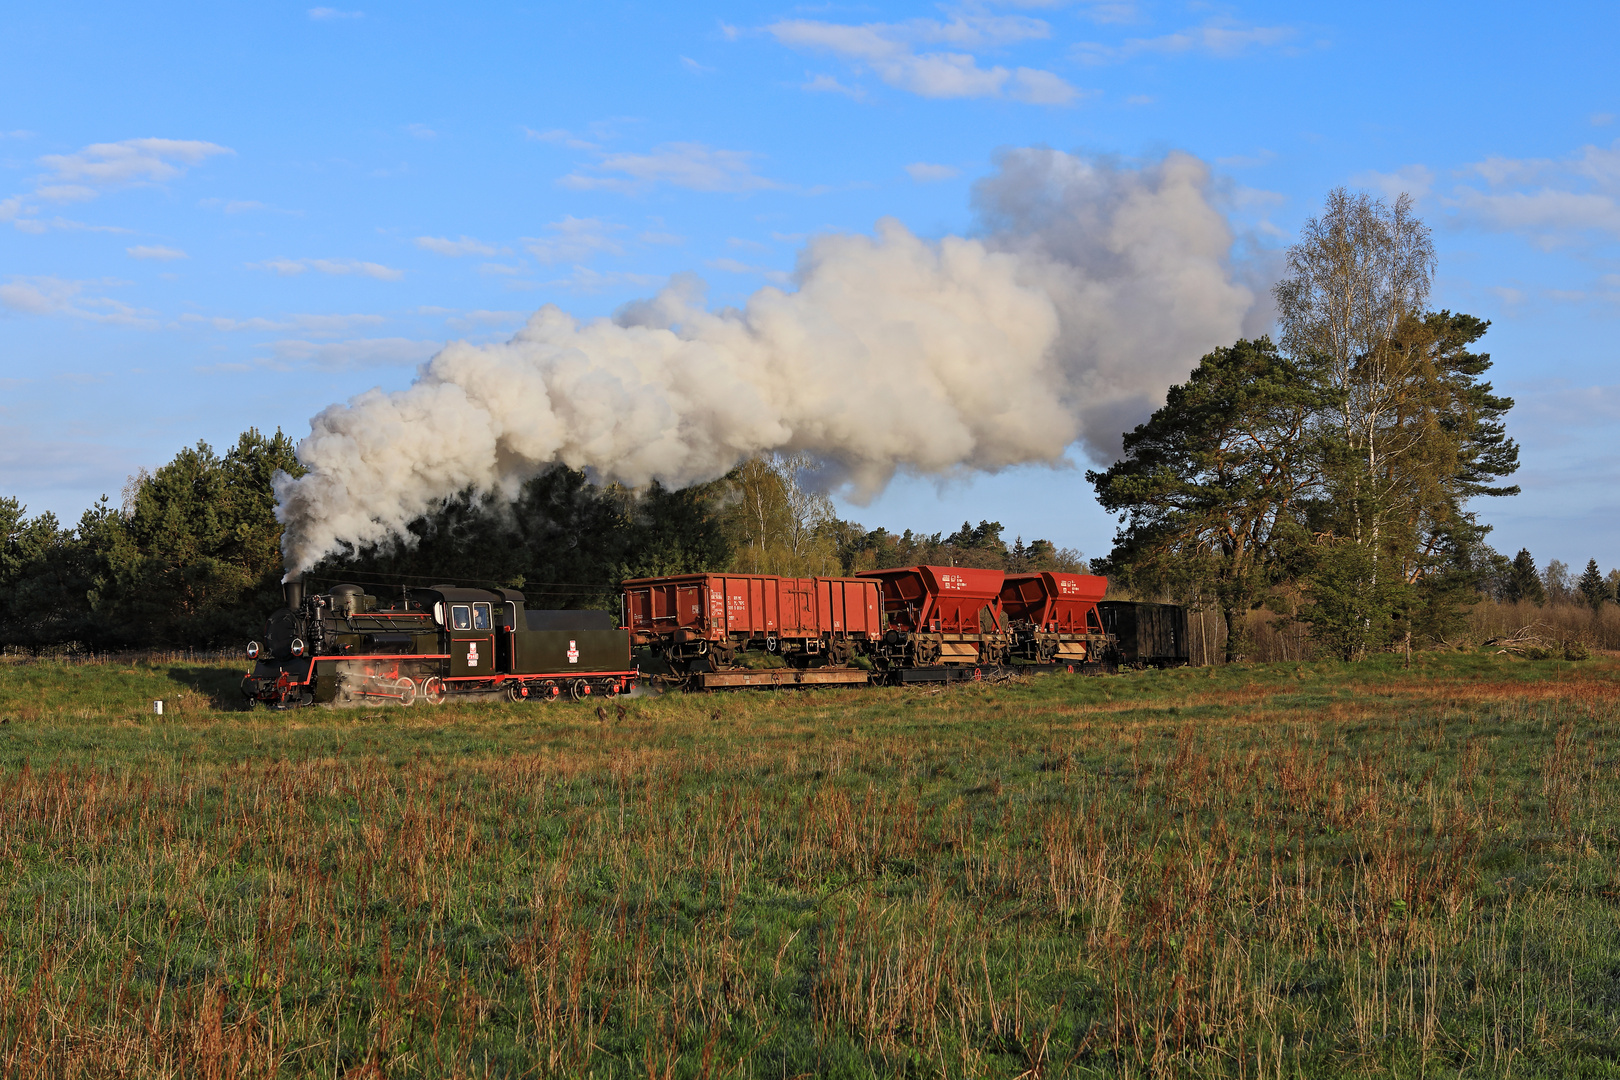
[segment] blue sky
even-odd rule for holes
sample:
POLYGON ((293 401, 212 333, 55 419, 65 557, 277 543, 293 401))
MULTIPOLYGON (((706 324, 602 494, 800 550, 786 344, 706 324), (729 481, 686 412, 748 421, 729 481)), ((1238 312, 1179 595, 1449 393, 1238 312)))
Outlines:
MULTIPOLYGON (((1133 163, 1181 150, 1209 164, 1215 200, 1233 227, 1236 271, 1259 279, 1335 185, 1414 194, 1433 229, 1441 261, 1432 304, 1488 317, 1496 386, 1519 401, 1508 423, 1523 447, 1522 496, 1480 506, 1500 550, 1620 565, 1620 473, 1612 447, 1620 418, 1620 82, 1612 74, 1620 11, 1614 4, 1519 5, 1046 4, 438 6, 360 2, 341 8, 276 5, 12 5, 0 43, 0 492, 72 520, 93 500, 201 438, 223 447, 248 425, 302 436, 320 409, 374 386, 397 390, 447 341, 504 341, 543 303, 600 316, 690 270, 708 281, 710 305, 742 304, 759 287, 785 282, 808 235, 868 230, 890 215, 924 238, 975 232, 972 190, 1004 148, 1042 146, 1133 163)), ((1094 505, 1078 449, 1069 471, 1030 466, 950 484, 904 476, 869 505, 842 507, 869 527, 953 529, 965 518, 998 518, 1014 533, 1104 554, 1113 523, 1094 505)))

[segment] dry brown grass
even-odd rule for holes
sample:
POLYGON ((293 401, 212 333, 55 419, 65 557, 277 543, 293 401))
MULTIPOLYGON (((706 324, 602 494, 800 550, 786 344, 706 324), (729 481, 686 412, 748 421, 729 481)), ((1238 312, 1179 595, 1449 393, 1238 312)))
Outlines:
POLYGON ((473 706, 430 709, 44 719, 0 725, 0 1076, 1061 1076, 1600 1074, 1620 1038, 1617 848, 1620 844, 1617 667, 1476 657, 1423 657, 1421 672, 1389 664, 1230 668, 950 690, 674 697, 634 701, 602 723, 590 706, 473 706))

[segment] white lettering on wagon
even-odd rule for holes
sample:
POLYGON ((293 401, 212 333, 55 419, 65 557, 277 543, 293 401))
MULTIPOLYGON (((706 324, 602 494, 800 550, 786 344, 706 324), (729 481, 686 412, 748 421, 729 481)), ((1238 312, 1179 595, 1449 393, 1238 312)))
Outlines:
POLYGON ((569 643, 569 647, 566 653, 569 663, 574 664, 578 662, 579 656, 576 641, 571 639, 569 643))
POLYGON ((467 666, 470 668, 476 668, 479 664, 479 657, 476 642, 469 642, 467 656, 467 666))

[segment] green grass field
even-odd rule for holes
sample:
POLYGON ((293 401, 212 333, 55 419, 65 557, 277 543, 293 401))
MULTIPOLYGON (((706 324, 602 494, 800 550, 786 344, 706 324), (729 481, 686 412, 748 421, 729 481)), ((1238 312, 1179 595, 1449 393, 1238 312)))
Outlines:
POLYGON ((596 705, 478 703, 414 708, 238 712, 235 666, 0 666, 0 1076, 575 1076, 700 1077, 908 1076, 1620 1076, 1620 663, 1523 661, 1473 654, 1366 663, 1240 667, 956 688, 656 697, 596 705))

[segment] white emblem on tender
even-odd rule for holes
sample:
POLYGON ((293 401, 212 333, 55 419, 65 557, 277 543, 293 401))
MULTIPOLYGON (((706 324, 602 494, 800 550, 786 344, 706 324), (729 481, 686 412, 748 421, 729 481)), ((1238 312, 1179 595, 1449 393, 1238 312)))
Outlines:
POLYGON ((476 668, 479 663, 479 659, 476 642, 469 642, 467 658, 467 666, 470 668, 476 668))
POLYGON ((576 641, 571 639, 569 644, 569 648, 566 655, 570 664, 578 663, 579 656, 576 641))

